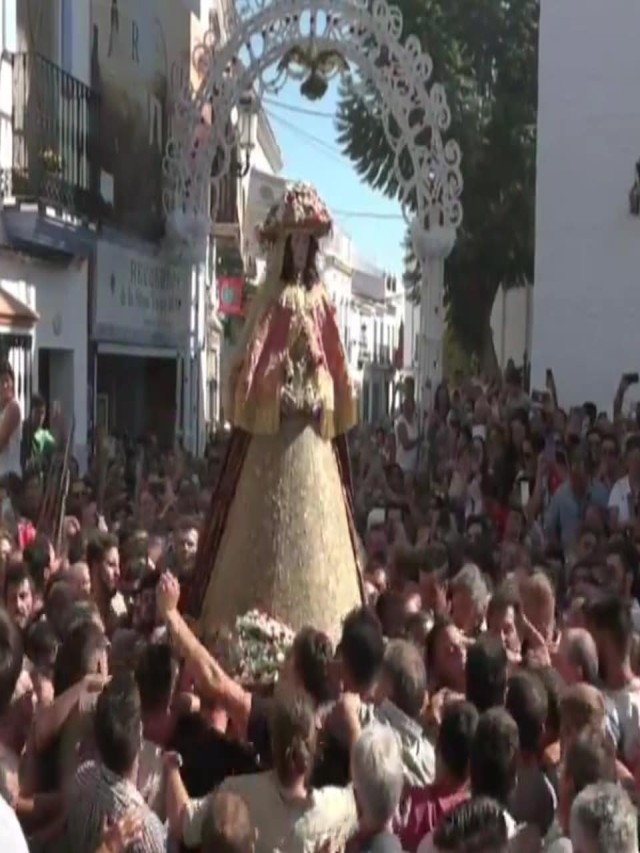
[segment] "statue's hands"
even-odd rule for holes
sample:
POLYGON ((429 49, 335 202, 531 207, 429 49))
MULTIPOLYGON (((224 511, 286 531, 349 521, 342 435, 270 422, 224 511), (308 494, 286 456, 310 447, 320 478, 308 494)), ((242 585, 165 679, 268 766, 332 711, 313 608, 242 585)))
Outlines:
POLYGON ((286 417, 294 415, 297 411, 297 407, 295 397, 292 390, 286 385, 282 387, 280 406, 282 415, 286 417))

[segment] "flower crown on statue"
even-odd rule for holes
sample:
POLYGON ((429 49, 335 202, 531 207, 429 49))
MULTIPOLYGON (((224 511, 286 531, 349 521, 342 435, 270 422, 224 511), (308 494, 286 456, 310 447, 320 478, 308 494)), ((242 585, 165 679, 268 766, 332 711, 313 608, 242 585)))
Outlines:
POLYGON ((330 233, 332 226, 332 220, 328 209, 325 204, 320 198, 315 188, 308 183, 298 182, 287 188, 280 201, 272 206, 258 232, 261 243, 274 243, 281 237, 287 234, 298 231, 313 235, 320 239, 330 233))

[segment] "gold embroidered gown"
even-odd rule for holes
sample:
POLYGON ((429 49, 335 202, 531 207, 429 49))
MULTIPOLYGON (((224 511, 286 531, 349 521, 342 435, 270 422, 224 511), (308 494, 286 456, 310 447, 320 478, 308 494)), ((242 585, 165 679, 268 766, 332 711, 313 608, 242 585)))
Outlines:
POLYGON ((263 286, 245 328, 245 338, 230 384, 230 417, 234 430, 202 538, 194 576, 187 599, 187 611, 200 619, 201 633, 210 640, 222 626, 231 626, 237 616, 257 606, 296 630, 310 624, 338 639, 343 617, 363 600, 358 554, 359 548, 353 521, 351 485, 346 432, 356 421, 356 405, 335 318, 335 311, 321 282, 310 287, 281 283, 263 286))

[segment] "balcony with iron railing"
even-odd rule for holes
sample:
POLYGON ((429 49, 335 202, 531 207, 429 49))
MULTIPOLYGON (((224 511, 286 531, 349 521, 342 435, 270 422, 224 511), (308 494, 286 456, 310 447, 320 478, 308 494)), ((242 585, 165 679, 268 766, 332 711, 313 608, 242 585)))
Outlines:
POLYGON ((13 199, 17 203, 35 203, 42 207, 88 220, 96 220, 101 211, 97 138, 99 130, 99 94, 37 52, 2 54, 2 65, 10 68, 12 100, 10 126, 8 121, 3 124, 3 136, 9 136, 1 140, 1 171, 0 196, 13 199))

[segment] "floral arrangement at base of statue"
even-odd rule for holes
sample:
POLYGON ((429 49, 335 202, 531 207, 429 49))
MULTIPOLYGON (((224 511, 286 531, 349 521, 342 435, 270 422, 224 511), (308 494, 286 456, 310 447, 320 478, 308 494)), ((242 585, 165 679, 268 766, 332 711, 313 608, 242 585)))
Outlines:
POLYGON ((227 670, 231 674, 246 686, 257 686, 273 684, 277 681, 279 672, 296 636, 290 628, 263 612, 254 609, 238 617, 232 629, 220 632, 217 637, 215 653, 227 670))

